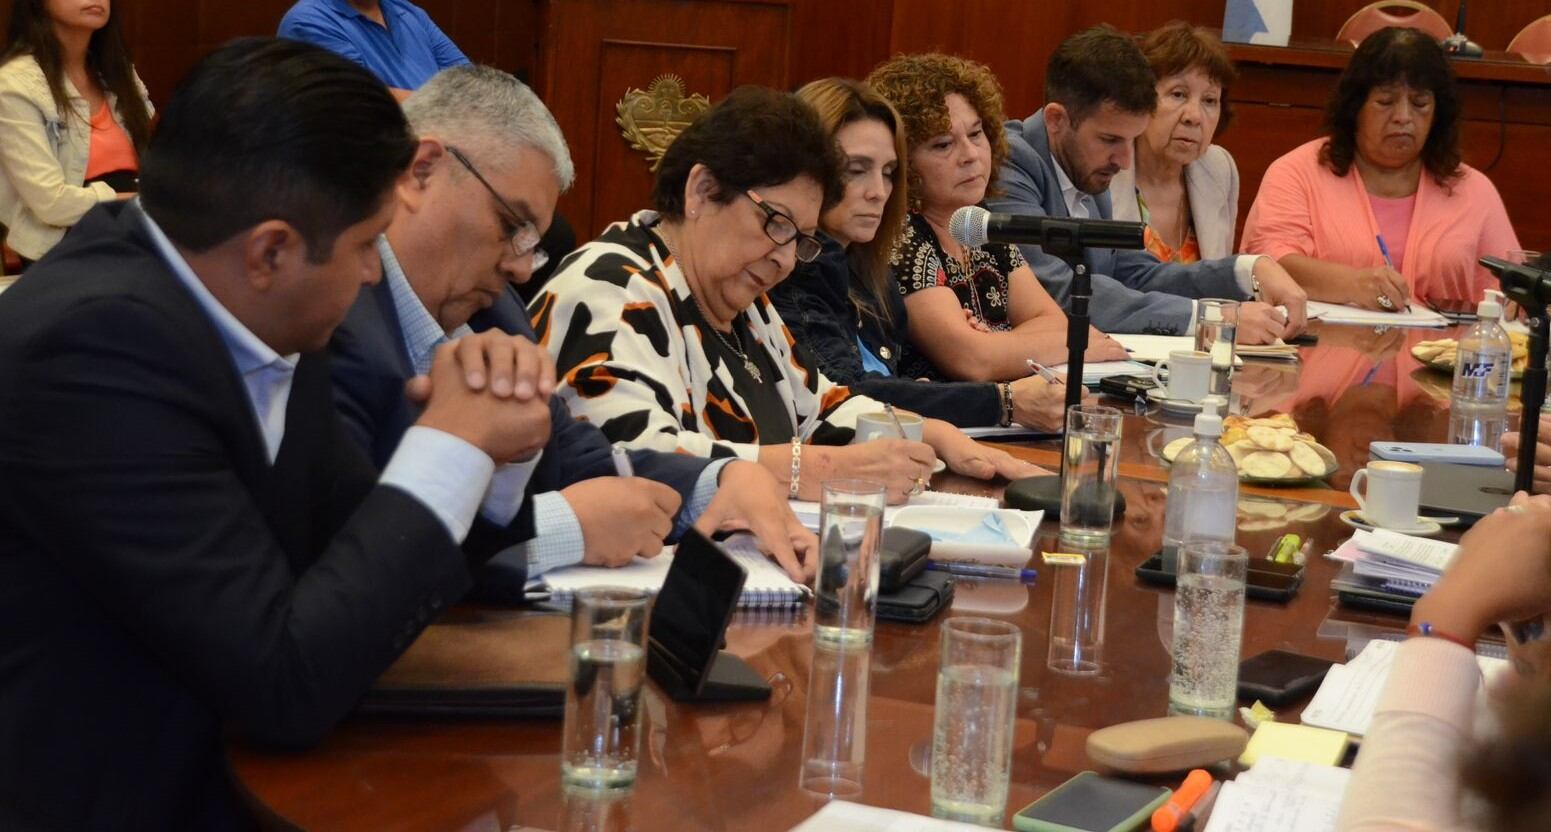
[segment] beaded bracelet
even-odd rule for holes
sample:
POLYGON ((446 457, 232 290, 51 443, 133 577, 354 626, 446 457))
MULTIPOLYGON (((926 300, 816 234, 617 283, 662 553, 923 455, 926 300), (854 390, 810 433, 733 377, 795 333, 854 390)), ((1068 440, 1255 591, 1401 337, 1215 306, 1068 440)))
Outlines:
POLYGON ((1408 626, 1406 633, 1411 636, 1431 637, 1441 639, 1461 646, 1474 652, 1476 644, 1461 637, 1440 631, 1429 622, 1423 622, 1408 626))
POLYGON ((797 499, 799 492, 802 445, 799 438, 795 437, 792 440, 792 450, 790 476, 789 495, 791 499, 797 499))
POLYGON ((1000 425, 1004 427, 1009 426, 1013 423, 1014 412, 1012 395, 1010 389, 1010 383, 1003 382, 998 385, 1001 407, 1001 416, 1000 425))

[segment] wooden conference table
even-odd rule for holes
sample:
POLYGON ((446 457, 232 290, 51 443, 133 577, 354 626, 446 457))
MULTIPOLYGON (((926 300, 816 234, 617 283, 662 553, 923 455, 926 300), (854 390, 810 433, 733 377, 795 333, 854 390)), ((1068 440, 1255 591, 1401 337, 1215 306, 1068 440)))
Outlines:
MULTIPOLYGON (((607 803, 565 797, 559 784, 559 721, 404 721, 350 717, 319 748, 300 754, 261 753, 234 744, 229 754, 238 777, 255 798, 287 822, 306 829, 507 830, 519 829, 786 830, 823 805, 798 787, 811 640, 811 616, 739 616, 728 633, 729 647, 771 680, 776 694, 767 703, 678 706, 651 685, 646 691, 642 773, 632 796, 607 803)), ((1353 503, 1345 491, 1352 472, 1366 463, 1369 440, 1443 441, 1447 423, 1449 377, 1420 366, 1409 354, 1409 344, 1441 336, 1438 330, 1371 330, 1314 325, 1321 344, 1303 349, 1300 364, 1249 361, 1235 377, 1235 392, 1248 413, 1288 412, 1337 453, 1342 468, 1322 486, 1294 489, 1243 488, 1239 508, 1239 542, 1257 558, 1285 531, 1312 537, 1314 546, 1302 589, 1290 603, 1248 602, 1242 655, 1278 648, 1339 660, 1371 635, 1405 626, 1401 618, 1338 607, 1327 587, 1337 568, 1320 556, 1351 533, 1338 516, 1353 503)), ((1140 583, 1132 571, 1161 547, 1166 475, 1155 453, 1170 439, 1188 432, 1188 421, 1154 411, 1126 417, 1121 468, 1128 511, 1117 525, 1108 553, 1102 669, 1097 676, 1073 677, 1046 668, 1054 584, 1045 568, 1034 585, 960 581, 951 615, 989 615, 1018 623, 1024 635, 1009 814, 1088 766, 1083 745, 1089 732, 1111 724, 1166 714, 1173 592, 1140 583)), ((928 755, 932 732, 939 619, 923 627, 879 622, 872 652, 864 788, 859 803, 929 813, 928 755)), ((985 485, 947 475, 933 483, 938 489, 987 491, 985 485)), ((1014 451, 1043 465, 1056 462, 1053 446, 1034 446, 1014 451)), ((1047 518, 1034 550, 1056 550, 1057 523, 1047 518)))

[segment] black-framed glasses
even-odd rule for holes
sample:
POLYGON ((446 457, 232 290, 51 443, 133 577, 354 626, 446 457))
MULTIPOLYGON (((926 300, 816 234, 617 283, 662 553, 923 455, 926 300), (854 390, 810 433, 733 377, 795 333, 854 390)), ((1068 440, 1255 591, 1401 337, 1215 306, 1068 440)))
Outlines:
POLYGON ((547 254, 536 248, 542 236, 532 222, 520 218, 520 214, 507 202, 483 176, 462 151, 448 144, 447 151, 483 186, 504 212, 503 221, 514 228, 507 239, 515 256, 519 258, 530 253, 533 255, 532 269, 541 268, 547 261, 547 254))
POLYGON ((779 247, 796 241, 796 255, 798 260, 808 263, 816 259, 822 251, 822 244, 816 237, 802 233, 797 226, 795 220, 788 215, 768 205, 757 193, 751 189, 744 191, 745 195, 765 213, 766 217, 763 229, 767 237, 779 247))

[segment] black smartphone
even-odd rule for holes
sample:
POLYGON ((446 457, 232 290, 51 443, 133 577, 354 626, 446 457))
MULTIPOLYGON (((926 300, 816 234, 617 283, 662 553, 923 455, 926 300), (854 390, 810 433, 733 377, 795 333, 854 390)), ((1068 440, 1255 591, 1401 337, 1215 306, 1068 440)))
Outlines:
MULTIPOLYGON (((1251 599, 1281 602, 1288 602, 1298 593, 1304 574, 1304 567, 1293 564, 1285 564, 1263 559, 1251 559, 1247 574, 1246 596, 1251 599)), ((1177 577, 1174 566, 1160 553, 1142 563, 1135 569, 1135 575, 1145 583, 1161 586, 1175 586, 1177 577)))
POLYGON ((720 651, 723 635, 733 613, 747 577, 747 571, 720 548, 693 528, 681 538, 666 577, 654 603, 649 626, 650 653, 649 664, 665 665, 692 696, 699 693, 720 651))
POLYGON ((1144 398, 1149 390, 1156 388, 1158 385, 1151 376, 1133 375, 1121 375, 1102 378, 1099 383, 1099 389, 1101 393, 1119 398, 1131 400, 1144 398))
POLYGON ((1426 305, 1452 323, 1475 323, 1478 319, 1478 305, 1476 301, 1461 299, 1443 299, 1441 300, 1429 300, 1426 305))
POLYGON ((1141 828, 1154 811, 1172 796, 1172 789, 1098 775, 1090 770, 1075 776, 1016 813, 1013 819, 1013 828, 1022 832, 1119 832, 1141 828))
POLYGON ((1269 706, 1281 706, 1312 694, 1335 662, 1283 650, 1269 650, 1244 661, 1239 666, 1238 695, 1245 700, 1257 699, 1269 706))

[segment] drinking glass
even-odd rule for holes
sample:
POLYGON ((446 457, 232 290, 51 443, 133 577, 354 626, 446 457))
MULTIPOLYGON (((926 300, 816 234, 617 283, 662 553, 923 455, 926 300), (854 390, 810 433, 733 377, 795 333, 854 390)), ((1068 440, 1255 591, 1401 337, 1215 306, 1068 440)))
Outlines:
POLYGON ((1198 301, 1197 327, 1195 337, 1195 350, 1211 354, 1212 360, 1212 374, 1208 395, 1220 396, 1226 403, 1230 397, 1232 376, 1235 354, 1236 329, 1240 312, 1240 303, 1234 300, 1222 299, 1203 299, 1198 301))
POLYGON ((886 491, 881 483, 863 480, 837 480, 823 483, 819 534, 820 562, 815 585, 815 640, 831 644, 870 644, 873 633, 877 594, 880 581, 879 551, 886 491))
POLYGON ((815 639, 805 715, 800 787, 808 792, 829 797, 855 797, 861 793, 865 756, 870 657, 870 645, 863 643, 830 643, 815 639))
POLYGON ((1072 554, 1081 559, 1047 564, 1046 571, 1052 582, 1052 601, 1047 658, 1047 666, 1056 672, 1077 676, 1095 675, 1101 671, 1105 631, 1108 549, 1101 547, 1083 548, 1067 544, 1062 554, 1072 554))
POLYGON ((1231 718, 1235 706, 1243 624, 1247 563, 1246 549, 1223 541, 1187 541, 1182 545, 1175 597, 1169 711, 1175 714, 1231 718))
POLYGON ((567 787, 603 791, 629 789, 636 779, 640 742, 640 695, 645 673, 645 647, 651 595, 643 590, 611 587, 580 590, 573 596, 570 683, 566 693, 562 754, 562 780, 567 787))
POLYGON ((1101 545, 1109 538, 1113 518, 1123 417, 1119 410, 1105 406, 1081 405, 1069 409, 1067 417, 1062 474, 1061 536, 1080 543, 1091 542, 1101 545))
POLYGON ((1021 632, 1011 623, 984 618, 951 618, 940 627, 941 654, 934 712, 934 734, 930 768, 932 814, 936 817, 1000 828, 1006 807, 1011 764, 1021 651, 1021 632))

